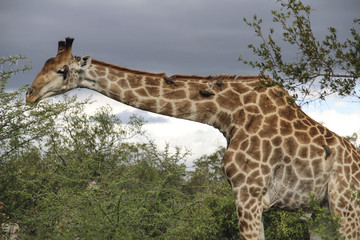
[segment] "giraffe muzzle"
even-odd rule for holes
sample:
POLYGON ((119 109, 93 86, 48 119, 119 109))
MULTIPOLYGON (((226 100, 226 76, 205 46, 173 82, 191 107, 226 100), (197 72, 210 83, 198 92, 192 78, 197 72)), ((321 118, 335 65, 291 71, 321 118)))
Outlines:
POLYGON ((36 91, 33 87, 31 87, 27 90, 26 95, 26 103, 28 104, 35 103, 39 100, 35 98, 34 99, 34 95, 36 91))

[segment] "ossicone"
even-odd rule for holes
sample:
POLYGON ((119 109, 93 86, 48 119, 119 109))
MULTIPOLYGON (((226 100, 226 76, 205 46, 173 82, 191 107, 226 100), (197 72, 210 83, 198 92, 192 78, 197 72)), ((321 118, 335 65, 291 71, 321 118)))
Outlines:
POLYGON ((65 44, 65 48, 67 49, 71 48, 74 40, 74 38, 68 37, 64 40, 66 40, 65 44))
POLYGON ((72 46, 74 39, 75 38, 67 37, 64 42, 63 40, 58 42, 58 46, 57 55, 59 58, 69 60, 72 56, 72 46))
POLYGON ((65 45, 65 41, 59 41, 58 44, 58 48, 57 55, 61 54, 65 49, 66 43, 65 45))

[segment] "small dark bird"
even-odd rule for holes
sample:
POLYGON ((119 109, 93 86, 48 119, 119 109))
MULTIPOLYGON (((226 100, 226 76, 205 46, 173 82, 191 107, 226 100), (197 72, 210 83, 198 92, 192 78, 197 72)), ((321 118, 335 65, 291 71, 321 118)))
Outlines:
POLYGON ((216 94, 213 93, 205 90, 200 90, 199 92, 201 96, 205 97, 209 97, 216 94))
POLYGON ((326 153, 325 160, 327 159, 327 158, 331 153, 330 149, 328 145, 325 145, 323 146, 326 153))
POLYGON ((174 81, 173 79, 169 77, 165 77, 164 79, 167 84, 170 84, 176 86, 174 87, 178 87, 178 86, 174 81))
POLYGON ((222 90, 222 79, 220 78, 218 78, 216 83, 220 90, 221 92, 222 90))

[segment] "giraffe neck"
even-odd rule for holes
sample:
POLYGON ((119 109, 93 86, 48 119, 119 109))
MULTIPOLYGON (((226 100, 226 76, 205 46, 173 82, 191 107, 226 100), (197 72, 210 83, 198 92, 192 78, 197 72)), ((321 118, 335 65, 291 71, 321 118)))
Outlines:
POLYGON ((189 76, 175 75, 171 77, 175 83, 171 84, 164 73, 152 73, 134 70, 113 65, 98 61, 93 59, 89 68, 80 81, 79 87, 89 88, 127 105, 144 110, 182 119, 185 119, 207 124, 212 126, 224 133, 228 127, 227 122, 230 114, 220 110, 217 102, 215 96, 211 95, 201 94, 200 91, 204 91, 211 86, 214 93, 220 90, 216 83, 212 84, 211 77, 189 76), (223 117, 223 121, 219 122, 219 114, 223 117))

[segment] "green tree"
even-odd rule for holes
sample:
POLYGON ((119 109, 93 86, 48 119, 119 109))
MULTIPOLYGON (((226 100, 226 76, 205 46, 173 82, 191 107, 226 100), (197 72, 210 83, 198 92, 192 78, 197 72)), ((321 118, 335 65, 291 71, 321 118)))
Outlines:
POLYGON ((356 133, 354 133, 350 136, 346 136, 344 137, 355 145, 353 146, 356 146, 357 151, 360 152, 360 144, 358 143, 357 142, 359 138, 358 139, 358 134, 356 133))
POLYGON ((192 207, 189 224, 193 223, 197 225, 188 228, 191 233, 191 239, 239 239, 238 222, 233 194, 229 184, 226 180, 220 163, 225 152, 225 148, 220 147, 213 153, 208 155, 204 155, 194 161, 194 166, 192 170, 188 172, 188 179, 185 191, 192 197, 193 207, 192 207))
POLYGON ((300 240, 309 239, 309 235, 308 226, 306 222, 302 218, 303 214, 300 212, 291 212, 283 210, 271 210, 263 214, 263 218, 265 231, 265 239, 280 240, 284 239, 295 240, 300 240))
MULTIPOLYGON (((265 76, 269 75, 280 85, 293 92, 295 99, 301 96, 301 103, 306 102, 316 99, 324 99, 328 96, 333 94, 341 96, 355 96, 358 100, 360 96, 356 88, 356 82, 360 76, 360 63, 359 59, 360 49, 360 36, 355 27, 359 27, 360 19, 354 19, 355 26, 350 30, 351 37, 342 42, 337 38, 337 30, 331 26, 328 33, 323 40, 318 40, 312 29, 310 15, 312 10, 309 5, 305 5, 299 0, 278 0, 281 6, 280 11, 272 10, 273 22, 281 26, 282 30, 280 33, 275 33, 275 28, 270 28, 269 33, 265 33, 262 27, 263 20, 254 15, 252 22, 244 18, 245 23, 253 28, 261 43, 257 46, 251 44, 248 46, 258 58, 258 60, 248 60, 240 56, 240 60, 254 68, 258 68, 261 75, 265 76), (284 54, 283 48, 288 52, 296 53, 297 57, 284 54), (277 34, 282 36, 281 40, 276 39, 277 34)), ((270 83, 264 80, 264 85, 270 83)))
MULTIPOLYGON (((19 154, 23 150, 31 146, 33 142, 39 139, 46 134, 46 130, 52 123, 59 113, 65 110, 64 104, 58 103, 54 103, 54 105, 44 104, 39 104, 37 107, 24 104, 24 97, 28 85, 14 90, 6 90, 6 85, 10 77, 14 75, 30 69, 30 63, 24 64, 21 62, 26 59, 22 56, 13 56, 6 58, 0 58, 0 141, 0 164, 5 163, 9 157, 19 154)), ((68 107, 73 107, 69 105, 68 107)))
POLYGON ((25 59, 23 56, 15 56, 4 58, 0 57, 0 106, 1 104, 0 113, 0 165, 7 155, 11 154, 31 140, 31 136, 25 138, 21 136, 31 124, 26 122, 26 113, 30 108, 22 107, 23 101, 18 97, 25 91, 25 87, 11 92, 5 91, 5 89, 8 79, 13 75, 20 72, 25 71, 31 68, 27 65, 19 67, 18 62, 25 59))
MULTIPOLYGON (((27 132, 31 135, 38 129, 46 126, 39 135, 17 150, 17 154, 8 154, 4 156, 0 170, 0 191, 1 201, 7 205, 6 213, 9 221, 17 222, 20 226, 22 239, 74 239, 78 237, 89 239, 183 239, 178 236, 189 236, 184 226, 187 219, 183 216, 189 208, 185 207, 191 203, 183 190, 185 182, 185 166, 180 163, 188 155, 179 149, 171 150, 167 147, 164 151, 159 151, 153 142, 135 143, 128 141, 142 134, 143 119, 133 116, 128 124, 123 124, 111 112, 111 108, 102 108, 95 114, 91 116, 84 113, 84 105, 72 99, 66 99, 57 107, 61 107, 61 111, 51 103, 45 101, 29 112, 29 116, 35 119, 27 132), (45 108, 44 113, 38 110, 45 108)), ((17 107, 3 110, 8 115, 17 110, 17 107)), ((22 123, 15 122, 14 127, 22 123)))
POLYGON ((63 108, 63 104, 55 104, 55 108, 49 105, 41 104, 37 107, 23 104, 27 85, 16 90, 6 89, 7 81, 14 75, 30 69, 30 63, 24 63, 26 57, 20 56, 10 56, 12 57, 0 58, 0 153, 0 174, 1 178, 0 191, 0 201, 3 206, 0 216, 0 224, 5 223, 17 222, 22 214, 22 208, 26 205, 30 205, 32 196, 19 190, 17 184, 24 184, 18 181, 18 177, 21 172, 23 164, 23 158, 30 157, 32 161, 37 161, 40 151, 33 145, 42 138, 46 133, 47 127, 51 125, 63 108), (8 189, 13 189, 13 194, 9 195, 8 189))
MULTIPOLYGON (((214 186, 225 181, 225 176, 221 167, 221 162, 222 158, 225 153, 225 148, 219 147, 215 152, 209 155, 204 155, 194 161, 194 170, 188 172, 189 177, 188 184, 189 190, 188 188, 189 194, 194 194, 197 192, 204 192, 204 189, 214 186)), ((229 190, 230 192, 230 187, 229 190)))

